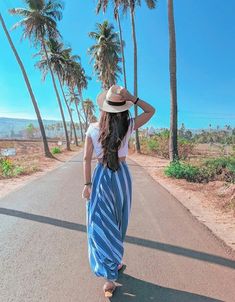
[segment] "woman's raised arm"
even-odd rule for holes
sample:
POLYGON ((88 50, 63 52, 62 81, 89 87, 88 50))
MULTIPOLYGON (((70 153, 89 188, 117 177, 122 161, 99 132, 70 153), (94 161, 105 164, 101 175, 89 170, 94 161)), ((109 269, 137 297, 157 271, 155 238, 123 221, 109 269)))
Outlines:
MULTIPOLYGON (((143 109, 145 111, 133 119, 135 120, 134 130, 138 129, 140 127, 149 121, 150 119, 154 114, 156 110, 155 108, 148 103, 143 100, 139 99, 137 103, 137 105, 143 109)), ((125 100, 130 101, 134 103, 135 102, 137 98, 130 93, 129 91, 124 88, 121 92, 124 101, 125 100)))

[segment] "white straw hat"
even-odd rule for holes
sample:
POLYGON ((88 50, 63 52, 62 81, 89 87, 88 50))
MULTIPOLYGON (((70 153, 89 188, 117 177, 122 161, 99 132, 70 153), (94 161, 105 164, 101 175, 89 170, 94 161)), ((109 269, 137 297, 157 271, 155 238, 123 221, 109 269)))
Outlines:
POLYGON ((133 102, 124 100, 121 94, 122 89, 124 89, 124 87, 116 85, 112 85, 109 89, 102 92, 97 96, 97 102, 100 109, 107 112, 111 112, 115 113, 122 112, 129 109, 133 104, 133 102))

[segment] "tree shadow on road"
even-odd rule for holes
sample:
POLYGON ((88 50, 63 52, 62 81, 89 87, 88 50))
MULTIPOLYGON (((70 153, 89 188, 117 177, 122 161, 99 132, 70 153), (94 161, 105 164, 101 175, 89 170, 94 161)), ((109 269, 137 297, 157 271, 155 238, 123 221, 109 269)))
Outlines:
POLYGON ((115 302, 177 302, 220 302, 223 300, 220 300, 197 294, 170 288, 165 287, 158 285, 142 280, 136 278, 125 273, 124 274, 125 266, 124 264, 124 268, 120 271, 118 281, 117 280, 118 285, 112 298, 110 298, 110 301, 115 302))
MULTIPOLYGON (((160 242, 142 238, 126 235, 125 242, 139 246, 147 247, 153 249, 186 257, 219 265, 235 269, 235 262, 233 257, 231 255, 231 259, 207 253, 201 251, 197 251, 187 248, 179 246, 172 245, 167 243, 160 242)), ((35 221, 41 223, 48 224, 81 232, 86 233, 86 225, 68 221, 50 217, 25 212, 13 209, 9 209, 0 207, 0 215, 7 215, 24 219, 35 221)))

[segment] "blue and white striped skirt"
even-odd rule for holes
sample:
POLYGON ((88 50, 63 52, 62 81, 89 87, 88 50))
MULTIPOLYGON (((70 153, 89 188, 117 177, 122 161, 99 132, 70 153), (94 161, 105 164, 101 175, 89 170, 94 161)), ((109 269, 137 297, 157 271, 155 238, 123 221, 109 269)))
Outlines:
POLYGON ((127 229, 131 206, 132 194, 132 178, 126 161, 120 161, 120 166, 117 171, 113 171, 106 167, 101 162, 97 162, 92 175, 92 184, 90 197, 86 203, 86 220, 87 232, 88 254, 89 263, 92 271, 96 276, 100 276, 113 281, 117 280, 118 276, 118 266, 122 261, 124 250, 123 244, 127 229))

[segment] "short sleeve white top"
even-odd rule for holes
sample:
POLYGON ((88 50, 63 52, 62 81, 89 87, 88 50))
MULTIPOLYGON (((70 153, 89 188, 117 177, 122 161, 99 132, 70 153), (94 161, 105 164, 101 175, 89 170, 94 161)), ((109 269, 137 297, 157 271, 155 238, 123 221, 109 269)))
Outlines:
MULTIPOLYGON (((102 147, 100 142, 98 142, 99 134, 99 126, 98 126, 94 123, 90 123, 85 134, 91 137, 94 148, 94 152, 95 152, 97 158, 102 158, 103 156, 103 152, 102 147)), ((130 137, 134 130, 134 118, 131 117, 130 120, 129 126, 127 132, 122 141, 120 147, 118 151, 118 157, 120 157, 127 156, 128 152, 128 142, 130 137)))

